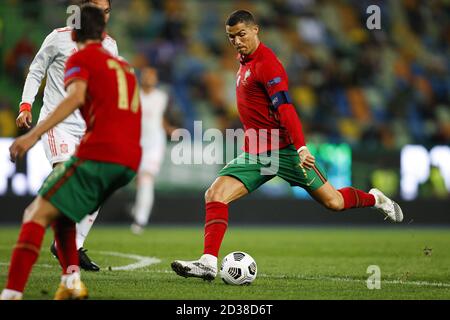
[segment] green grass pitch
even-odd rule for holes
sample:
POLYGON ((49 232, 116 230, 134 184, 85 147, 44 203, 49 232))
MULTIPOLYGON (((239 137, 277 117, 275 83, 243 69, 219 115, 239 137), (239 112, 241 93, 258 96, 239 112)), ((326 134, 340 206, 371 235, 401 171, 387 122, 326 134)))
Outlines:
MULTIPOLYGON (((290 228, 230 227, 223 244, 220 258, 232 251, 246 251, 254 257, 258 266, 258 277, 252 285, 239 287, 224 284, 219 277, 211 283, 195 278, 181 278, 170 270, 170 262, 175 259, 191 260, 198 257, 201 252, 203 237, 203 227, 149 227, 141 237, 131 234, 127 226, 117 227, 95 226, 86 243, 90 255, 103 269, 98 273, 82 273, 83 280, 90 290, 90 299, 170 299, 195 300, 199 299, 232 300, 246 299, 257 300, 273 299, 277 300, 324 299, 450 299, 450 229, 398 229, 387 224, 386 228, 290 228), (366 281, 370 274, 366 272, 369 265, 378 265, 381 271, 381 289, 368 290, 366 281), (154 260, 145 257, 159 258, 160 263, 145 265, 154 260)), ((31 275, 24 299, 52 299, 59 281, 59 266, 48 250, 53 234, 47 231, 41 255, 31 275)), ((18 228, 0 227, 0 284, 5 284, 10 254, 18 234, 18 228)))

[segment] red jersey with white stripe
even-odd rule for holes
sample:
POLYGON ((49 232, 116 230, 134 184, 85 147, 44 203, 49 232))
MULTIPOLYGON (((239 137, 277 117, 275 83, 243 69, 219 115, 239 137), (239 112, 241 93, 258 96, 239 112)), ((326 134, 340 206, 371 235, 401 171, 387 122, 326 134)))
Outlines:
POLYGON ((250 55, 240 55, 240 68, 237 74, 236 92, 238 112, 246 134, 244 147, 244 151, 255 154, 283 148, 292 143, 290 136, 286 128, 280 124, 280 119, 277 108, 281 105, 291 103, 288 93, 288 78, 284 68, 281 63, 271 49, 260 43, 255 52, 250 55), (257 139, 253 139, 255 131, 257 139), (279 130, 277 135, 276 130, 279 130))
POLYGON ((87 99, 85 105, 81 107, 81 114, 86 122, 87 130, 75 154, 78 158, 120 164, 137 171, 141 160, 142 153, 140 144, 141 128, 141 110, 137 80, 129 64, 114 57, 105 50, 100 43, 88 44, 84 49, 71 56, 67 62, 64 81, 66 88, 74 80, 87 81, 87 99))

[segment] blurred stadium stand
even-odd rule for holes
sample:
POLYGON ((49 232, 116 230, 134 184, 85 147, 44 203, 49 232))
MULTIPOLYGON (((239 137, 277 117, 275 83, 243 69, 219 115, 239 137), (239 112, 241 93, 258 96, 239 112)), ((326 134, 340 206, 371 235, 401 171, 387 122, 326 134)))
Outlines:
MULTIPOLYGON (((237 9, 251 9, 261 26, 261 39, 275 51, 285 66, 290 78, 290 91, 302 121, 308 141, 317 146, 329 144, 350 147, 350 167, 330 167, 334 160, 332 153, 321 158, 338 178, 347 175, 355 186, 365 189, 376 186, 399 199, 401 195, 401 151, 407 145, 422 145, 427 151, 438 145, 449 147, 450 141, 450 75, 449 71, 450 5, 449 1, 391 0, 269 0, 264 1, 166 0, 141 0, 113 1, 113 10, 108 32, 117 40, 120 53, 137 68, 151 64, 159 70, 162 85, 171 95, 171 117, 174 122, 193 132, 193 120, 203 120, 203 128, 239 128, 240 124, 235 105, 235 76, 238 66, 236 54, 225 36, 224 23, 228 14, 237 9), (376 4, 381 8, 381 30, 368 30, 366 7, 376 4)), ((9 137, 17 135, 14 122, 28 65, 46 35, 53 29, 65 25, 67 5, 73 2, 61 0, 8 0, 0 2, 0 136, 9 137)), ((198 194, 211 182, 220 166, 194 169, 176 169, 167 161, 158 182, 159 195, 164 197, 177 196, 176 192, 198 194), (184 180, 169 178, 172 170, 184 175, 184 180)), ((448 205, 450 185, 449 165, 437 166, 432 160, 428 165, 428 176, 420 181, 419 198, 444 200, 448 205)), ((297 193, 275 181, 258 194, 286 197, 297 193)), ((34 108, 36 120, 39 108, 34 108)))

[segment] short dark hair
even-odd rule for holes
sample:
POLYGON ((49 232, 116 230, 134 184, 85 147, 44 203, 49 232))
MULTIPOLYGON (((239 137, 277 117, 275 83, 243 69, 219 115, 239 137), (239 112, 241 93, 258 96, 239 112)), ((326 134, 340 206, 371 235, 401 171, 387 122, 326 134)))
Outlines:
POLYGON ((238 24, 239 23, 252 24, 256 24, 256 21, 252 13, 248 11, 244 10, 237 10, 230 14, 230 15, 226 21, 226 25, 230 26, 234 26, 238 24))
POLYGON ((92 5, 87 4, 81 7, 81 11, 80 28, 75 30, 77 37, 77 42, 84 42, 88 40, 102 40, 103 31, 104 33, 106 27, 105 16, 102 10, 92 5))
MULTIPOLYGON (((82 5, 84 4, 88 4, 92 2, 92 0, 81 0, 80 4, 82 5)), ((110 8, 112 5, 111 1, 113 0, 108 0, 110 8)))

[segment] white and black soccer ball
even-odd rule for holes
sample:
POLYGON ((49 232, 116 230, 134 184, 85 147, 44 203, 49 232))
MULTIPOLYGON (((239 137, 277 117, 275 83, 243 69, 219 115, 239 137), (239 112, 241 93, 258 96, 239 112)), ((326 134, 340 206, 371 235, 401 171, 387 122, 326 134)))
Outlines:
POLYGON ((220 270, 220 275, 222 279, 226 284, 239 285, 248 285, 254 281, 256 277, 257 273, 257 266, 255 260, 248 254, 244 252, 232 252, 223 258, 220 270))

